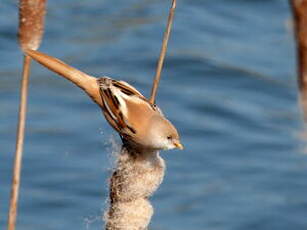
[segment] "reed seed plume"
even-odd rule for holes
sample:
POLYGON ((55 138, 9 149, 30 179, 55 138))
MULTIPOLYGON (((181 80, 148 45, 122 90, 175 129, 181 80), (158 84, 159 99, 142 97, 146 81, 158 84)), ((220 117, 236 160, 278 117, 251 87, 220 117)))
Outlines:
POLYGON ((299 87, 302 106, 306 120, 307 114, 307 0, 289 0, 290 4, 292 8, 294 22, 294 26, 297 51, 297 65, 298 83, 299 87))
MULTIPOLYGON (((19 116, 17 129, 16 144, 15 157, 12 182, 10 204, 8 216, 8 230, 13 230, 15 229, 17 213, 19 192, 23 150, 25 131, 27 104, 28 89, 30 69, 31 59, 29 56, 25 55, 24 57, 22 79, 21 84, 20 95, 19 116)), ((19 0, 19 31, 18 35, 20 47, 22 50, 29 49, 38 49, 41 42, 44 29, 44 20, 46 4, 46 0, 19 0)))
POLYGON ((167 49, 168 42, 173 22, 174 15, 176 7, 176 0, 172 0, 172 4, 170 9, 166 28, 163 38, 161 51, 160 54, 157 65, 155 79, 154 77, 153 87, 152 87, 150 100, 151 104, 155 104, 155 100, 159 83, 161 77, 161 73, 165 57, 167 49))
POLYGON ((42 38, 44 30, 44 26, 46 10, 46 0, 20 0, 19 9, 19 34, 18 32, 19 42, 22 50, 30 49, 35 50, 39 48, 42 38))
POLYGON ((106 230, 143 230, 147 229, 154 211, 149 199, 149 198, 157 189, 162 182, 165 171, 165 163, 157 151, 139 151, 135 149, 122 146, 121 152, 117 157, 117 162, 110 181, 110 208, 105 212, 104 219, 106 223, 106 230))

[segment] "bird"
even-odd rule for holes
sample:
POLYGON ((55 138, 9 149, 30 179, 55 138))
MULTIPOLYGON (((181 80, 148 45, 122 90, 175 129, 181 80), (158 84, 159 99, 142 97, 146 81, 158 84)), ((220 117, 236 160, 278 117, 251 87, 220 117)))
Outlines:
POLYGON ((147 150, 165 150, 177 148, 183 149, 178 132, 169 120, 166 119, 161 110, 156 104, 153 104, 136 89, 125 81, 118 81, 106 76, 98 78, 89 75, 64 63, 60 60, 35 50, 25 50, 25 53, 44 66, 69 80, 84 90, 102 110, 105 117, 108 122, 119 134, 124 142, 127 146, 134 147, 138 150, 147 150))
POLYGON ((157 150, 168 150, 176 148, 183 149, 177 129, 174 126, 168 119, 166 119, 161 110, 157 105, 153 104, 136 89, 126 82, 116 80, 105 76, 97 79, 99 90, 103 105, 102 109, 105 117, 109 124, 119 133, 123 140, 134 146, 138 146, 146 149, 157 150))

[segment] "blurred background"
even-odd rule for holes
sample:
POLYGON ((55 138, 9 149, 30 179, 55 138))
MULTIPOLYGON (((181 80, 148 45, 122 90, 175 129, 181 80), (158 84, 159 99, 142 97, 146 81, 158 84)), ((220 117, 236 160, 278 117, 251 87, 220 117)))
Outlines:
MULTIPOLYGON (((158 95, 157 102, 167 116, 177 127, 181 134, 185 150, 162 152, 162 157, 166 160, 168 169, 163 183, 152 199, 155 210, 150 230, 273 230, 298 230, 307 228, 307 159, 303 137, 303 123, 297 100, 296 68, 290 9, 287 0, 178 0, 175 20, 158 95)), ((108 181, 113 163, 112 151, 119 140, 102 115, 100 109, 78 88, 38 64, 33 63, 31 76, 26 141, 25 145, 18 222, 17 228, 22 230, 103 229, 102 217, 108 194, 108 181)), ((94 76, 106 75, 129 82, 148 96, 150 91, 170 3, 164 0, 116 0, 66 1, 54 0, 48 2, 45 36, 40 50, 94 76)), ((16 0, 0 2, 0 205, 0 228, 5 229, 7 216, 15 140, 15 133, 19 100, 19 83, 21 76, 22 55, 17 44, 18 9, 16 0)))

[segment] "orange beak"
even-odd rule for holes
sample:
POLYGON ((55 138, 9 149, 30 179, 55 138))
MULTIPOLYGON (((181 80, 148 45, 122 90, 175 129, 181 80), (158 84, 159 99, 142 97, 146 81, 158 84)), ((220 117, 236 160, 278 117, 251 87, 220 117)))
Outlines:
POLYGON ((181 150, 185 149, 184 148, 184 147, 179 141, 175 141, 174 143, 175 147, 181 150))

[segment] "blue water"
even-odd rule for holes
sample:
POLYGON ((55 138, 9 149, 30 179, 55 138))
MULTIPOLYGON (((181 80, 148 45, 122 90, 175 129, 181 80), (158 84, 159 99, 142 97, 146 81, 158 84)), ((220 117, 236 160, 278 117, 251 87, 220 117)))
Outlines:
MULTIPOLYGON (((150 230, 303 230, 307 229, 307 157, 303 135, 303 122, 297 99, 294 46, 290 11, 287 0, 178 0, 175 21, 157 100, 166 115, 179 129, 185 147, 184 151, 171 151, 161 153, 167 164, 167 173, 162 185, 152 198, 155 213, 150 226, 150 230)), ((101 219, 108 193, 107 182, 112 166, 112 142, 119 140, 103 117, 99 108, 78 88, 38 64, 33 62, 30 86, 29 104, 18 221, 18 230, 101 229, 104 224, 101 219)), ((58 58, 94 76, 107 75, 130 82, 148 97, 165 25, 169 4, 166 0, 71 1, 49 0, 45 35, 40 50, 58 58)), ((18 17, 17 1, 3 1, 0 5, 0 228, 5 230, 12 171, 22 58, 16 38, 18 17)))

